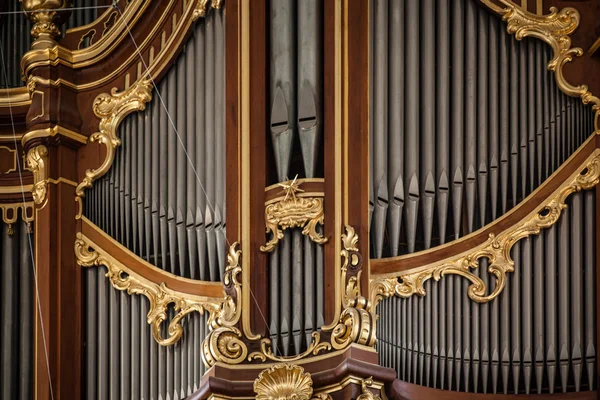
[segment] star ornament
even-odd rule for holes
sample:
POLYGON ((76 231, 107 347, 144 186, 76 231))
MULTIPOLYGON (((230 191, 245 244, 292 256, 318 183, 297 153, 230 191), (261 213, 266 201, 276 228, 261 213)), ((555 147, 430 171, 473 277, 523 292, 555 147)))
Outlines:
POLYGON ((282 192, 286 194, 285 195, 284 201, 286 201, 291 197, 294 201, 298 198, 296 198, 296 193, 301 193, 305 191, 299 188, 300 182, 297 182, 297 179, 298 175, 296 175, 294 179, 290 182, 289 179, 285 182, 279 183, 279 186, 283 188, 282 192))

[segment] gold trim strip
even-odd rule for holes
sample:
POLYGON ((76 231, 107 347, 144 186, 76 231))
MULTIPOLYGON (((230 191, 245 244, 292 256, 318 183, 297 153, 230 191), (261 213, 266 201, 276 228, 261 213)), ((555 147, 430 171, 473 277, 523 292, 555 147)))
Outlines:
POLYGON ((31 104, 31 101, 29 93, 26 87, 24 85, 23 87, 15 88, 0 90, 0 107, 17 107, 29 105, 31 104))
POLYGON ((12 194, 26 192, 31 192, 33 188, 33 184, 27 184, 29 185, 17 186, 0 186, 0 194, 12 194))
POLYGON ((55 125, 54 127, 30 131, 24 134, 21 139, 21 144, 24 146, 29 141, 36 138, 40 138, 53 137, 59 135, 72 139, 80 143, 85 144, 87 143, 88 139, 86 136, 59 125, 55 125))

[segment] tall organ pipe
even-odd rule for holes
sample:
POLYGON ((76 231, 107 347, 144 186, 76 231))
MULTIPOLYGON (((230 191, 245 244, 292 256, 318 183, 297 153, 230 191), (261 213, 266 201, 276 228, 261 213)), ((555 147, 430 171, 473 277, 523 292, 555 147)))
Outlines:
MULTIPOLYGON (((84 215, 116 240, 147 261, 165 270, 188 278, 218 281, 225 266, 225 185, 224 158, 225 144, 224 121, 224 23, 222 10, 212 10, 206 18, 199 22, 180 56, 156 88, 166 107, 162 105, 157 93, 144 112, 132 114, 121 123, 118 131, 123 145, 117 150, 114 166, 86 193, 84 215)), ((141 296, 132 296, 113 289, 100 268, 87 270, 85 276, 86 294, 85 369, 85 384, 86 398, 95 399, 123 398, 174 399, 184 398, 197 390, 205 369, 201 359, 201 343, 208 332, 205 316, 194 314, 183 319, 185 334, 176 345, 168 347, 159 346, 153 338, 146 320, 149 307, 147 299, 141 296)), ((173 318, 174 310, 168 310, 168 318, 173 318)))
MULTIPOLYGON (((568 158, 593 131, 593 113, 577 99, 566 96, 557 87, 554 76, 545 69, 552 52, 545 43, 530 39, 519 41, 506 33, 504 23, 471 0, 434 0, 429 3, 407 1, 373 2, 373 110, 371 187, 374 210, 371 226, 374 257, 387 257, 410 253, 455 240, 502 216, 532 192, 568 158), (410 192, 410 176, 416 176, 418 190, 410 192), (435 114, 433 138, 429 118, 435 114), (385 15, 380 15, 382 3, 389 7, 385 15), (410 196, 405 200, 398 181, 410 196), (433 185, 428 183, 429 171, 433 171, 433 185), (376 64, 387 59, 386 68, 376 64)), ((469 281, 450 275, 437 282, 426 283, 426 298, 390 299, 381 303, 378 350, 381 364, 396 369, 400 380, 447 390, 492 393, 547 393, 593 389, 596 358, 595 272, 595 229, 593 220, 583 215, 594 215, 595 192, 589 191, 572 195, 559 223, 536 236, 520 241, 511 249, 516 268, 501 296, 484 306, 473 302, 466 296, 469 281)), ((482 258, 475 273, 489 286, 495 281, 487 272, 488 261, 482 258)))
MULTIPOLYGON (((322 16, 323 2, 319 0, 296 1, 290 0, 277 0, 270 3, 270 33, 271 37, 270 60, 271 64, 270 87, 271 110, 270 131, 278 181, 283 182, 299 172, 297 162, 292 168, 291 163, 299 152, 302 157, 302 170, 306 179, 315 177, 319 159, 322 132, 322 16)), ((322 246, 317 245, 302 235, 299 229, 287 230, 278 247, 269 256, 270 283, 270 319, 269 328, 275 351, 284 355, 298 353, 310 343, 312 332, 323 324, 323 295, 322 291, 323 261, 322 246)))

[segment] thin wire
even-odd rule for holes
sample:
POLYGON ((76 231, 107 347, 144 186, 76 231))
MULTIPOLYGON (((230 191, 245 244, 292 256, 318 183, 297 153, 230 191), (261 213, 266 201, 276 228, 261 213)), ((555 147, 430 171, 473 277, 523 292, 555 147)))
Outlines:
POLYGON ((46 12, 69 11, 79 10, 94 9, 102 9, 113 8, 113 5, 104 5, 102 6, 91 6, 73 7, 57 9, 42 9, 29 11, 23 10, 10 11, 0 12, 0 15, 20 14, 24 13, 25 14, 41 12, 46 12))
MULTIPOLYGON (((43 343, 48 375, 50 389, 51 399, 54 399, 52 380, 50 370, 46 338, 40 300, 38 282, 32 243, 30 233, 27 234, 33 275, 34 279, 34 284, 36 292, 36 300, 40 321, 43 343)), ((23 203, 23 211, 25 217, 26 215, 26 205, 25 194, 23 184, 21 164, 20 157, 17 157, 17 163, 23 203)), ((15 149, 18 149, 18 145, 16 137, 16 132, 10 96, 7 96, 13 134, 15 149)), ((2 46, 0 41, 0 62, 1 60, 4 78, 8 79, 2 46)))
MULTIPOLYGON (((172 127, 185 154, 187 161, 191 167, 196 177, 197 181, 205 196, 207 204, 212 212, 215 214, 215 210, 202 183, 195 167, 176 127, 154 80, 150 73, 149 69, 132 34, 128 23, 124 17, 123 19, 127 27, 127 31, 135 47, 139 57, 144 66, 147 75, 156 89, 156 93, 160 101, 160 102, 168 117, 169 122, 172 127)), ((270 337, 271 335, 271 331, 264 315, 248 282, 244 282, 247 286, 253 299, 266 326, 270 337)), ((224 232, 225 231, 221 231, 226 241, 228 246, 232 246, 224 232)), ((119 12, 123 16, 121 10, 115 7, 119 12)))

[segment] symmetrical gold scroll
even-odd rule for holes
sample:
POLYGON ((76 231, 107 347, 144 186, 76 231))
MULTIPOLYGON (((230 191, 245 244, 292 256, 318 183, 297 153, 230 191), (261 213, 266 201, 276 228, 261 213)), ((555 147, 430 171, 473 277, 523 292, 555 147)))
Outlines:
POLYGON ((75 244, 75 254, 79 265, 84 267, 99 266, 104 266, 108 269, 106 275, 114 288, 132 294, 139 294, 145 296, 149 301, 149 311, 147 317, 148 322, 151 326, 154 339, 161 345, 166 346, 174 344, 182 337, 183 329, 181 322, 184 317, 193 312, 202 312, 206 311, 210 313, 209 322, 219 317, 222 309, 223 299, 212 298, 181 293, 168 288, 165 283, 157 284, 136 273, 114 258, 106 251, 98 247, 90 239, 78 232, 75 244), (171 319, 167 329, 168 335, 165 339, 161 334, 161 325, 167 318, 167 308, 172 304, 176 314, 171 319))
POLYGON ((97 142, 106 145, 106 156, 104 161, 98 168, 86 171, 84 179, 79 184, 76 189, 76 196, 80 197, 84 197, 84 190, 91 187, 94 181, 105 174, 111 166, 114 160, 116 148, 122 143, 117 136, 117 128, 121 121, 130 113, 134 111, 143 110, 152 97, 152 85, 150 80, 139 80, 133 84, 130 88, 122 92, 118 92, 114 87, 110 94, 104 93, 97 96, 93 103, 93 110, 96 116, 100 117, 99 131, 90 136, 89 142, 97 142))
POLYGON ((282 200, 272 204, 268 204, 265 208, 265 221, 267 234, 271 231, 272 237, 265 246, 261 246, 260 250, 264 252, 270 252, 274 250, 280 239, 283 239, 284 235, 283 231, 289 228, 299 227, 303 228, 302 233, 316 243, 322 244, 327 242, 327 239, 320 235, 316 230, 317 224, 323 225, 324 219, 323 202, 321 198, 314 197, 299 197, 295 195, 303 191, 299 187, 300 183, 295 179, 291 181, 285 182, 279 184, 283 189, 285 196, 282 200))
POLYGON ((471 284, 468 289, 468 296, 474 301, 480 303, 488 302, 498 296, 506 284, 506 274, 514 270, 514 262, 511 257, 510 252, 516 242, 531 235, 538 235, 541 229, 550 227, 558 220, 562 212, 566 207, 566 199, 572 193, 594 187, 600 179, 600 149, 596 149, 580 167, 577 171, 573 174, 541 204, 537 210, 524 217, 521 221, 504 231, 490 237, 486 242, 453 259, 443 261, 422 267, 412 271, 406 271, 390 276, 381 276, 373 277, 371 281, 371 302, 375 305, 383 299, 392 296, 409 297, 414 294, 425 295, 424 282, 432 278, 437 281, 446 275, 452 274, 461 276, 469 280, 471 284), (473 273, 471 269, 478 268, 479 258, 487 258, 489 262, 488 272, 495 277, 495 287, 490 293, 486 295, 486 286, 482 279, 473 273))

